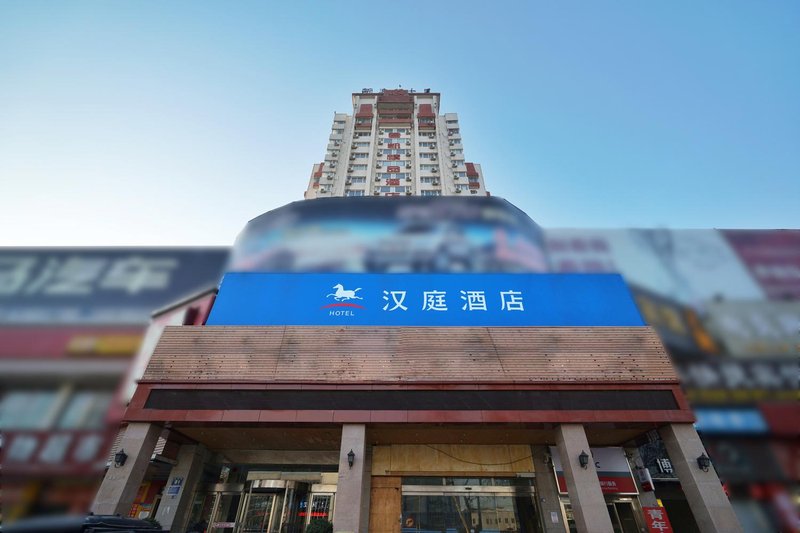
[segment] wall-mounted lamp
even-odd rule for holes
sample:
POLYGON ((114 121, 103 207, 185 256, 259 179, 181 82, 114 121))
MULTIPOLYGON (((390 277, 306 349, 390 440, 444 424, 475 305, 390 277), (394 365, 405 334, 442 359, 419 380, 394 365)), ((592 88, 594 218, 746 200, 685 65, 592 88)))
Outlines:
POLYGON ((588 465, 589 461, 589 455, 583 450, 581 454, 578 457, 580 466, 585 469, 588 465))
POLYGON ((697 459, 697 463, 699 468, 705 472, 708 472, 711 462, 710 458, 703 452, 697 459))
POLYGON ((118 468, 123 466, 127 460, 128 456, 124 451, 124 449, 119 450, 114 456, 114 467, 118 468))
POLYGON ((354 464, 355 454, 353 450, 351 449, 347 455, 347 457, 349 468, 352 468, 353 464, 354 464))

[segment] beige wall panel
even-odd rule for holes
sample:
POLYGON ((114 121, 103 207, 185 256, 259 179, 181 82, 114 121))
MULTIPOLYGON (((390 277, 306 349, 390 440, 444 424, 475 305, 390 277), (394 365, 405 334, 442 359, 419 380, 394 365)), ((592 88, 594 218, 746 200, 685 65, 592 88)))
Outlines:
POLYGON ((529 447, 524 445, 455 445, 440 444, 431 446, 421 445, 401 445, 377 446, 373 448, 373 476, 388 473, 397 474, 406 472, 436 474, 470 473, 492 475, 500 473, 533 472, 533 466, 529 447))
POLYGON ((386 475, 391 469, 391 448, 388 446, 373 446, 372 469, 372 476, 381 476, 386 475))
POLYGON ((400 533, 401 495, 401 477, 386 477, 374 476, 372 480, 369 527, 370 533, 400 533))

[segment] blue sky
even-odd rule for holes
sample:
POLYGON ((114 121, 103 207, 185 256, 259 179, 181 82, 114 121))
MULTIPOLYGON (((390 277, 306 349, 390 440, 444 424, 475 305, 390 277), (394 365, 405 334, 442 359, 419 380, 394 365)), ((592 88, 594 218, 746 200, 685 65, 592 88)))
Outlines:
POLYGON ((350 94, 363 88, 431 88, 442 93, 442 111, 459 113, 467 159, 482 164, 488 190, 513 202, 544 227, 570 227, 779 228, 800 226, 800 3, 796 2, 336 2, 37 2, 0 2, 0 245, 175 245, 230 244, 248 218, 302 197, 312 165, 322 160, 334 111, 350 111, 350 94))

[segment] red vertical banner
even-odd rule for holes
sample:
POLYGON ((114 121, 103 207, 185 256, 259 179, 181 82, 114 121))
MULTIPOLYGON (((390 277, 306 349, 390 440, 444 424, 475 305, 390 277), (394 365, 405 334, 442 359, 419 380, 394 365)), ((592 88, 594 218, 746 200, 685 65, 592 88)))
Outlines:
POLYGON ((645 522, 650 533, 672 533, 673 531, 664 507, 643 507, 645 522))

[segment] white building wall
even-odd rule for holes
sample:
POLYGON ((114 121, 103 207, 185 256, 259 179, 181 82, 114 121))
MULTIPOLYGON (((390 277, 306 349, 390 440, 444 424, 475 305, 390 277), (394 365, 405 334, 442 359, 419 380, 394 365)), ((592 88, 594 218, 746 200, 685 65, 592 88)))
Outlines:
POLYGON ((414 103, 411 127, 404 125, 378 125, 378 93, 353 94, 353 114, 335 113, 331 133, 323 161, 324 165, 319 176, 319 162, 313 166, 305 195, 307 199, 342 196, 409 195, 487 195, 480 165, 475 165, 479 177, 470 179, 466 175, 466 164, 457 113, 438 114, 439 95, 426 93, 412 93, 414 103), (419 109, 423 104, 429 104, 436 115, 434 129, 419 129, 419 109), (373 105, 371 129, 356 128, 356 115, 363 104, 373 105), (388 166, 398 166, 400 171, 391 173, 400 181, 387 182, 388 166), (400 131, 399 137, 388 135, 400 131), (392 160, 385 150, 391 150, 392 160), (399 143, 399 148, 390 146, 399 143))

